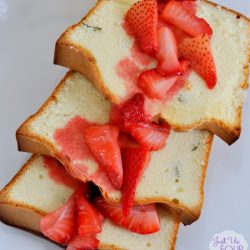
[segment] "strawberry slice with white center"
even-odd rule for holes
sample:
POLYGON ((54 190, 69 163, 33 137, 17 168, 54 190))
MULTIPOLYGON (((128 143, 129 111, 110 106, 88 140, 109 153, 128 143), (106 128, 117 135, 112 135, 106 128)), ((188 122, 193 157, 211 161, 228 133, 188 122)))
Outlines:
POLYGON ((195 15, 197 7, 197 1, 195 0, 179 0, 180 3, 190 12, 195 15))
POLYGON ((120 205, 109 204, 102 198, 98 198, 95 203, 100 210, 103 214, 103 215, 107 217, 120 226, 125 228, 133 232, 140 234, 149 234, 157 232, 160 230, 160 224, 158 216, 155 205, 151 204, 142 206, 136 206, 132 208, 130 213, 128 217, 124 217, 122 209, 120 205))
MULTIPOLYGON (((154 69, 153 70, 149 70, 142 73, 139 77, 137 83, 138 86, 143 89, 144 92, 149 98, 153 99, 157 99, 161 100, 165 97, 166 97, 167 92, 171 89, 182 76, 173 76, 165 77, 161 75, 154 69)), ((187 71, 189 64, 190 63, 185 60, 181 60, 180 62, 182 69, 184 73, 187 71)))
POLYGON ((74 235, 75 231, 76 215, 76 206, 74 196, 71 196, 70 198, 65 205, 61 207, 53 212, 43 217, 40 222, 40 227, 43 234, 53 241, 63 245, 67 245, 74 235))
POLYGON ((177 1, 171 0, 166 6, 164 10, 161 15, 162 20, 166 22, 174 25, 181 29, 190 35, 194 37, 207 33, 210 37, 211 36, 213 32, 210 26, 203 18, 199 18, 190 11, 179 2, 177 1))
POLYGON ((145 98, 143 94, 141 93, 137 93, 123 104, 119 105, 114 105, 112 108, 110 119, 111 124, 113 124, 117 126, 121 129, 127 132, 126 125, 129 122, 141 122, 145 121, 145 117, 144 106, 145 98))
POLYGON ((163 148, 164 147, 170 132, 170 127, 168 124, 164 124, 158 125, 154 124, 139 123, 135 124, 131 124, 131 134, 135 139, 138 142, 149 150, 152 151, 157 151, 163 148))
POLYGON ((77 229, 78 235, 83 236, 87 236, 97 234, 101 232, 102 230, 102 224, 104 219, 101 213, 92 205, 88 202, 88 201, 81 193, 77 192, 75 196, 78 215, 77 216, 77 229))
POLYGON ((140 147, 140 144, 137 143, 133 138, 133 137, 128 134, 124 133, 120 133, 119 137, 118 138, 118 142, 121 149, 128 148, 136 148, 140 147))
POLYGON ((158 51, 157 28, 158 13, 157 4, 157 0, 141 0, 136 3, 131 7, 127 13, 126 20, 128 23, 130 28, 133 32, 141 47, 142 51, 148 54, 153 55, 158 51))
POLYGON ((85 129, 84 134, 85 139, 88 146, 90 150, 99 164, 105 171, 110 181, 115 188, 120 189, 122 184, 123 176, 123 172, 121 154, 119 145, 117 140, 119 134, 119 130, 117 127, 110 125, 103 125, 101 126, 89 127, 85 129))
POLYGON ((157 70, 161 75, 166 76, 176 75, 180 75, 183 73, 182 70, 181 66, 178 59, 178 53, 177 42, 174 34, 171 29, 166 26, 158 29, 159 50, 159 51, 156 57, 158 62, 157 70))
POLYGON ((134 197, 137 186, 140 181, 146 167, 148 163, 150 155, 149 151, 145 148, 140 147, 142 148, 126 148, 122 150, 122 156, 124 171, 124 176, 122 188, 122 202, 123 212, 124 216, 128 216, 132 207, 133 207, 134 203, 134 197))
POLYGON ((191 66, 206 82, 209 89, 213 89, 215 86, 217 81, 217 77, 216 68, 212 52, 211 50, 210 39, 209 35, 205 34, 203 35, 189 39, 185 39, 182 44, 179 45, 179 51, 181 56, 189 60, 191 64, 191 66))
POLYGON ((76 235, 69 243, 66 249, 67 250, 89 250, 98 249, 99 244, 99 240, 96 239, 94 235, 86 236, 84 236, 76 235))
POLYGON ((141 88, 142 88, 144 92, 149 98, 162 100, 166 94, 167 91, 174 85, 178 78, 178 76, 175 76, 165 77, 161 75, 154 69, 153 70, 149 70, 142 73, 139 77, 137 81, 137 85, 141 88))

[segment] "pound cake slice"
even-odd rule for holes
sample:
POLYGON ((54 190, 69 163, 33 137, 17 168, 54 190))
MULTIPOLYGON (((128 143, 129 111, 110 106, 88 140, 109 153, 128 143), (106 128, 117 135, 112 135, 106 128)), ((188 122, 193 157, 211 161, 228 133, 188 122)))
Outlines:
MULTIPOLYGON (((248 65, 250 54, 250 23, 249 19, 238 13, 205 0, 196 0, 196 15, 206 21, 212 29, 211 48, 217 72, 217 85, 212 89, 208 89, 203 79, 195 72, 191 73, 184 87, 171 99, 167 99, 163 101, 148 99, 148 112, 154 117, 159 116, 167 121, 175 131, 188 131, 192 129, 207 129, 217 135, 230 144, 240 137, 242 108, 246 94, 248 74, 248 65)), ((134 93, 142 90, 136 86, 137 76, 144 71, 156 67, 156 60, 141 52, 136 43, 124 24, 126 13, 137 0, 100 0, 88 14, 78 23, 67 29, 56 42, 54 63, 79 71, 85 75, 114 103, 120 103, 127 99, 134 93)))
MULTIPOLYGON (((3 188, 0 193, 0 220, 12 226, 14 226, 42 235, 40 227, 40 221, 42 217, 62 206, 76 189, 78 182, 69 176, 65 178, 59 178, 68 174, 59 163, 52 159, 36 155, 33 155, 15 176, 10 183, 3 188)), ((101 233, 97 235, 99 242, 99 248, 104 250, 108 249, 141 250, 147 249, 158 250, 174 250, 178 231, 179 221, 166 210, 159 206, 157 210, 160 221, 161 228, 159 232, 147 235, 141 235, 133 233, 117 226, 107 218, 104 222, 101 233)))
MULTIPOLYGON (((17 132, 17 138, 19 150, 55 157, 64 165, 69 173, 74 177, 84 181, 93 181, 101 190, 105 199, 112 203, 119 203, 121 195, 120 192, 113 187, 103 170, 89 153, 82 133, 88 124, 106 124, 109 120, 109 116, 111 104, 102 95, 84 76, 79 73, 70 71, 64 78, 49 98, 36 114, 27 119, 20 127, 17 132)), ((151 158, 141 179, 138 185, 135 196, 135 203, 139 205, 149 203, 162 203, 169 206, 174 211, 178 214, 184 224, 189 224, 199 218, 203 201, 203 187, 213 136, 208 131, 197 131, 178 133, 171 131, 165 147, 158 151, 151 152, 151 158)))

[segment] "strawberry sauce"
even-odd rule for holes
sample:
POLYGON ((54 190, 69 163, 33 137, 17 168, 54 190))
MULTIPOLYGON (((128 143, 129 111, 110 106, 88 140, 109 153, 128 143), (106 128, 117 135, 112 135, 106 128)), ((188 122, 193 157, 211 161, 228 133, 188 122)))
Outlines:
POLYGON ((88 121, 84 119, 79 116, 76 116, 68 122, 64 128, 60 128, 55 131, 54 135, 54 139, 56 140, 59 150, 59 156, 65 164, 69 174, 78 179, 84 181, 93 181, 97 185, 104 191, 110 191, 114 190, 105 172, 103 171, 95 160, 88 148, 85 142, 84 135, 84 131, 87 127, 97 125, 88 121))
POLYGON ((64 185, 75 190, 78 186, 80 182, 69 175, 61 164, 57 161, 52 158, 48 157, 43 157, 43 161, 44 165, 48 171, 49 177, 57 183, 60 184, 64 185))

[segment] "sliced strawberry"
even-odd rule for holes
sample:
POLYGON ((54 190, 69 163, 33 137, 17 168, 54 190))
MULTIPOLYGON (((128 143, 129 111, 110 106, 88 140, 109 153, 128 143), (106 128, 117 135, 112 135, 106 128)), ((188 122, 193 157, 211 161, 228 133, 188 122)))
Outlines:
POLYGON ((121 188, 123 177, 123 172, 121 156, 120 148, 117 140, 119 134, 119 130, 117 127, 109 125, 105 125, 101 126, 98 126, 85 128, 84 135, 87 145, 99 164, 103 167, 110 181, 114 187, 118 189, 121 188))
POLYGON ((140 143, 139 145, 129 134, 124 133, 120 133, 119 137, 118 138, 118 142, 121 149, 128 148, 136 148, 140 147, 140 143))
POLYGON ((127 14, 126 19, 135 36, 139 43, 141 48, 145 53, 150 54, 154 54, 158 51, 157 28, 158 11, 157 6, 157 0, 142 0, 135 3, 129 10, 127 14))
POLYGON ((153 70, 149 70, 142 73, 139 77, 137 83, 138 86, 142 88, 145 94, 152 99, 157 99, 161 100, 165 96, 167 91, 173 86, 179 77, 177 76, 173 76, 167 77, 161 76, 154 68, 153 70))
POLYGON ((207 33, 210 37, 213 34, 212 30, 208 23, 203 19, 196 16, 180 3, 180 2, 171 0, 166 6, 162 14, 161 13, 161 18, 166 22, 174 25, 181 29, 190 35, 194 37, 207 33))
POLYGON ((159 29, 158 29, 159 51, 157 55, 157 59, 158 63, 157 70, 161 75, 165 76, 176 75, 180 75, 183 73, 178 59, 178 55, 177 42, 174 34, 171 29, 170 29, 166 26, 159 29))
POLYGON ((179 0, 180 3, 191 13, 195 15, 196 13, 197 5, 197 1, 195 0, 179 0))
POLYGON ((78 235, 83 236, 87 236, 96 234, 101 232, 102 230, 102 224, 104 219, 102 215, 94 206, 90 204, 86 198, 80 193, 76 193, 75 197, 76 199, 76 205, 78 214, 77 217, 77 229, 78 235))
POLYGON ((158 216, 155 205, 151 204, 142 206, 136 206, 132 208, 130 213, 128 217, 124 217, 121 205, 108 204, 104 199, 100 197, 95 202, 97 206, 103 214, 105 216, 111 219, 112 221, 120 226, 125 228, 133 232, 140 234, 150 234, 156 232, 160 230, 160 224, 158 216))
MULTIPOLYGON (((165 77, 160 75, 157 71, 153 69, 154 70, 149 70, 142 73, 139 77, 137 83, 138 86, 142 88, 145 94, 152 99, 157 99, 162 100, 165 96, 166 98, 166 93, 174 86, 181 77, 182 76, 173 76, 165 77)), ((185 60, 181 60, 180 63, 183 73, 184 71, 185 73, 188 68, 189 63, 185 60)))
POLYGON ((181 56, 189 60, 191 64, 191 67, 206 81, 208 88, 212 89, 216 85, 217 79, 216 67, 215 64, 211 49, 210 40, 210 39, 209 35, 205 34, 198 37, 184 40, 184 41, 179 47, 179 51, 181 56))
POLYGON ((164 124, 160 125, 152 124, 137 123, 137 124, 132 125, 131 131, 131 135, 143 146, 147 148, 148 150, 153 151, 157 151, 161 149, 165 146, 165 144, 170 132, 170 128, 168 124, 164 124))
POLYGON ((148 150, 144 148, 127 148, 122 150, 122 157, 124 169, 124 176, 122 188, 122 204, 124 216, 128 216, 132 207, 133 207, 135 191, 139 182, 148 163, 150 154, 148 150))
POLYGON ((67 245, 74 235, 75 231, 76 212, 76 208, 74 196, 72 196, 67 202, 66 204, 58 209, 42 218, 40 222, 40 227, 43 234, 53 241, 63 245, 67 245))
POLYGON ((166 24, 166 22, 165 25, 167 25, 169 29, 171 29, 175 36, 177 42, 177 46, 178 45, 183 42, 186 38, 191 38, 193 37, 187 34, 187 33, 175 26, 170 24, 166 24))
POLYGON ((165 8, 166 4, 166 1, 164 0, 159 0, 157 1, 158 13, 161 14, 165 8))
POLYGON ((98 249, 99 243, 99 242, 94 235, 87 236, 83 236, 77 235, 70 241, 66 249, 67 250, 89 250, 98 249))
POLYGON ((143 94, 139 93, 137 93, 130 99, 123 104, 119 105, 120 106, 114 105, 112 108, 110 120, 111 124, 113 124, 121 128, 121 129, 126 131, 126 123, 129 122, 140 122, 145 121, 145 117, 144 106, 145 98, 143 94))

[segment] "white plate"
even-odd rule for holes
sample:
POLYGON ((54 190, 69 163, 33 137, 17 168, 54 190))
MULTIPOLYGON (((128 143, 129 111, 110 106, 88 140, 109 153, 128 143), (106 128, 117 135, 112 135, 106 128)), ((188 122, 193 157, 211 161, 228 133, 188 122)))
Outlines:
MULTIPOLYGON (((53 54, 55 41, 66 27, 80 19, 94 2, 90 0, 9 0, 0 0, 0 112, 1 116, 0 123, 0 157, 1 161, 0 180, 0 188, 4 186, 18 170, 21 165, 27 158, 29 154, 18 153, 15 138, 15 132, 21 122, 31 114, 35 112, 48 96, 62 77, 66 69, 53 65, 53 54)), ((249 214, 250 202, 250 150, 250 98, 245 105, 243 120, 243 132, 241 137, 231 148, 216 137, 207 174, 205 189, 205 203, 200 220, 188 227, 181 226, 178 239, 176 250, 204 250, 209 248, 209 242, 214 234, 230 229, 243 234, 250 245, 250 218, 249 214)), ((0 222, 0 250, 42 250, 46 249, 55 250, 60 248, 36 236, 4 225, 0 222)), ((227 0, 216 1, 250 16, 250 0, 227 0)))

